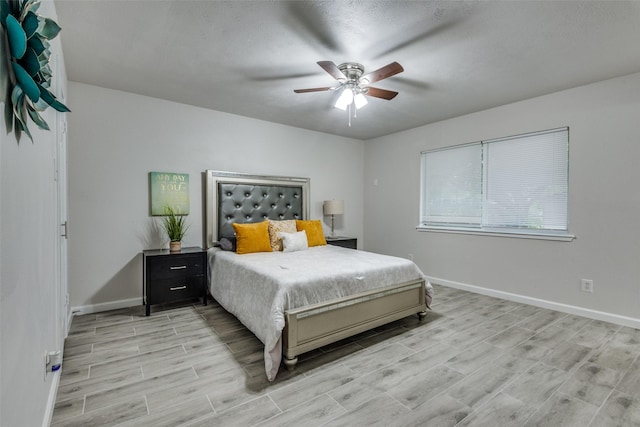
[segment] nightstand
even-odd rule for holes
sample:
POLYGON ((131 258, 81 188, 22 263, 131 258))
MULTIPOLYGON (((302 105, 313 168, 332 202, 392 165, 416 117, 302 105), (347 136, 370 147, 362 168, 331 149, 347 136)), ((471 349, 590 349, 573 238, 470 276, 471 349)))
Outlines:
POLYGON ((325 237, 327 244, 337 246, 353 249, 357 249, 357 238, 347 237, 342 236, 338 236, 334 238, 325 237))
POLYGON ((206 251, 198 247, 187 247, 178 252, 170 252, 166 249, 158 250, 143 250, 143 298, 146 308, 146 316, 150 315, 150 305, 177 301, 192 298, 203 297, 203 305, 207 305, 206 271, 207 273, 206 251))

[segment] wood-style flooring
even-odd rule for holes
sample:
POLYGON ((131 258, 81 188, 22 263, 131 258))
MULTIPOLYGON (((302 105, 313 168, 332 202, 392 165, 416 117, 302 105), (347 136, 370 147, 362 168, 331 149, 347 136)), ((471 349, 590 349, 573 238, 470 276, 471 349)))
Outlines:
POLYGON ((413 316, 301 356, 294 373, 282 368, 273 384, 265 380, 262 344, 238 321, 213 301, 206 307, 196 303, 170 307, 153 307, 152 315, 146 318, 142 307, 74 317, 65 345, 63 365, 52 426, 324 426, 580 426, 640 426, 640 330, 444 287, 436 286, 433 309, 423 323, 413 316))

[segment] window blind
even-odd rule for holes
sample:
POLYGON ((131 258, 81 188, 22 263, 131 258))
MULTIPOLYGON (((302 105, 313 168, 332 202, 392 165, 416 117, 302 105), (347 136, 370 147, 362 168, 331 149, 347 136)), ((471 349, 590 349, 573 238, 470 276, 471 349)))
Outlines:
POLYGON ((476 228, 481 231, 511 230, 515 232, 524 230, 529 233, 564 232, 568 230, 567 210, 568 198, 568 127, 483 141, 476 143, 422 152, 420 226, 476 228))
POLYGON ((568 130, 562 129, 511 137, 498 140, 487 141, 483 144, 485 154, 484 183, 483 227, 498 227, 555 230, 567 230, 568 154, 568 130))
POLYGON ((482 211, 482 147, 480 143, 429 152, 428 155, 423 155, 423 214, 421 220, 421 224, 458 224, 470 226, 480 226, 482 211))

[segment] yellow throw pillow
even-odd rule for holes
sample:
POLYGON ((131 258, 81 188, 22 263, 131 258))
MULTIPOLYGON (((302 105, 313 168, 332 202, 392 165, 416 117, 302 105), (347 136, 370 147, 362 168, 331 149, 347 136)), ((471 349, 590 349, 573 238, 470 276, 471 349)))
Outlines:
POLYGON ((236 252, 239 254, 244 254, 258 252, 272 252, 272 250, 269 238, 268 225, 268 221, 263 221, 259 223, 251 223, 243 224, 233 223, 232 225, 236 234, 236 252))
POLYGON ((283 251, 282 237, 278 236, 280 232, 293 233, 297 232, 295 220, 285 220, 275 221, 269 220, 268 230, 269 232, 270 244, 273 251, 283 251))
POLYGON ((296 227, 298 231, 305 231, 307 235, 308 243, 308 247, 318 246, 327 244, 324 235, 322 225, 320 220, 296 220, 296 227))

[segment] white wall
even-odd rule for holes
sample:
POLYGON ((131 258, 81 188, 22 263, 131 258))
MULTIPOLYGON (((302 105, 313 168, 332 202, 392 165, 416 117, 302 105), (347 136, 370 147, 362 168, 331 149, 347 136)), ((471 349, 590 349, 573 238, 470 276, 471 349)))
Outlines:
POLYGON ((334 198, 345 200, 345 215, 336 221, 336 229, 342 234, 362 238, 363 175, 364 146, 362 141, 333 136, 142 96, 71 82, 70 87, 70 107, 74 112, 69 118, 69 280, 72 307, 96 305, 106 309, 114 301, 142 299, 142 266, 140 253, 144 249, 161 247, 164 243, 153 230, 153 219, 149 216, 148 173, 152 171, 189 173, 190 177, 190 229, 182 245, 201 246, 203 232, 202 173, 207 169, 260 174, 309 177, 311 181, 311 218, 323 220, 328 231, 331 219, 322 217, 322 200, 334 198))
MULTIPOLYGON (((24 133, 18 143, 14 133, 8 133, 4 115, 0 119, 0 320, 0 367, 0 426, 31 426, 48 425, 59 375, 50 373, 45 377, 44 356, 48 350, 61 350, 62 344, 56 337, 56 285, 57 205, 54 175, 54 161, 56 153, 56 113, 51 107, 42 114, 53 131, 49 132, 40 130, 31 121, 29 127, 34 137, 33 143, 24 133)), ((63 89, 67 84, 62 60, 58 69, 53 64, 62 54, 58 37, 52 44, 52 68, 60 73, 54 76, 63 89)), ((3 102, 7 74, 4 47, 2 43, 0 71, 3 102)), ((44 2, 38 13, 57 20, 52 2, 44 2)), ((0 101, 0 110, 4 113, 5 103, 0 101)), ((0 27, 0 41, 5 39, 0 27)))
POLYGON ((634 74, 464 116, 369 141, 365 145, 365 194, 364 221, 365 249, 406 257, 411 253, 426 274, 449 281, 530 297, 631 318, 640 319, 640 173, 638 162, 640 155, 640 74, 634 74), (424 150, 562 126, 570 126, 569 229, 577 238, 573 243, 415 231, 419 215, 420 152, 424 150), (594 294, 579 292, 580 278, 594 279, 594 294))

